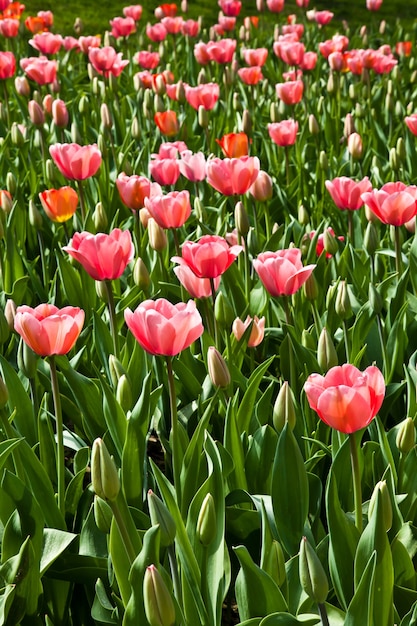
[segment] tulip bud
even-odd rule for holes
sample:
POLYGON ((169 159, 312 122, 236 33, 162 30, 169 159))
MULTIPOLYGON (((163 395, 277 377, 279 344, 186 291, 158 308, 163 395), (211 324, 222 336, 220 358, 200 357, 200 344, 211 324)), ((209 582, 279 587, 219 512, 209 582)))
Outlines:
POLYGON ((233 95, 232 106, 233 106, 233 110, 238 111, 242 110, 241 96, 239 93, 235 92, 233 95))
POLYGON ((329 254, 333 255, 332 256, 336 254, 339 248, 338 243, 338 241, 328 228, 326 228, 324 232, 323 241, 324 250, 329 254))
POLYGON ((127 374, 125 369, 121 363, 114 355, 109 355, 109 371, 113 386, 116 388, 121 377, 127 374))
POLYGON ((268 200, 272 197, 273 191, 273 183, 272 179, 266 171, 260 170, 257 177, 252 185, 249 190, 251 194, 257 201, 264 202, 268 200))
POLYGON ((117 469, 113 459, 110 455, 106 446, 102 439, 98 438, 93 443, 91 459, 91 481, 94 492, 100 497, 105 500, 114 501, 118 496, 120 489, 120 483, 117 469))
POLYGON ((73 143, 83 144, 83 141, 77 124, 74 120, 71 125, 71 138, 73 143))
POLYGON ((296 413, 294 399, 291 389, 288 382, 284 380, 277 397, 273 409, 273 424, 278 433, 282 431, 286 423, 288 423, 290 429, 293 430, 296 423, 296 413))
POLYGON ((26 77, 24 75, 23 77, 19 76, 15 78, 15 89, 18 94, 24 97, 29 97, 30 93, 30 86, 28 81, 26 77))
POLYGON ((185 87, 183 81, 180 79, 177 84, 176 89, 176 97, 177 101, 181 104, 183 104, 186 102, 185 87))
POLYGON ((33 200, 31 199, 29 202, 29 221, 32 226, 39 231, 42 227, 43 223, 42 217, 33 200))
POLYGON ((344 130, 343 134, 346 139, 353 133, 357 131, 356 130, 353 117, 350 113, 346 115, 344 123, 344 130))
POLYGON ((378 247, 379 243, 379 239, 377 229, 375 225, 372 221, 369 221, 365 232, 364 239, 364 248, 371 257, 375 252, 378 247))
POLYGON ((385 108, 387 112, 391 112, 393 110, 394 106, 394 98, 392 94, 388 93, 387 94, 385 100, 385 108))
POLYGON ((408 417, 400 423, 397 433, 396 440, 396 445, 398 449, 402 454, 406 454, 414 448, 416 440, 415 428, 413 420, 411 417, 408 417))
POLYGON ((196 534, 201 544, 206 547, 214 540, 217 528, 217 522, 214 499, 211 493, 207 493, 202 503, 197 521, 196 534))
POLYGON ((117 386, 116 393, 116 398, 118 402, 122 408, 125 412, 131 409, 133 401, 132 390, 130 382, 126 375, 122 375, 119 379, 117 386))
POLYGON ((101 105, 100 110, 100 117, 103 128, 107 129, 111 129, 113 124, 109 108, 107 104, 108 103, 103 102, 101 105))
POLYGON ((10 331, 14 331, 14 321, 16 313, 16 303, 11 299, 7 299, 6 302, 4 310, 4 315, 8 325, 10 331))
POLYGON ((218 350, 213 346, 209 346, 207 354, 207 360, 209 376, 213 385, 216 387, 225 388, 229 385, 231 381, 230 372, 224 359, 218 350))
POLYGON ((384 35, 386 26, 386 22, 385 20, 381 20, 379 27, 379 33, 384 35))
POLYGON ((335 306, 335 310, 338 316, 343 320, 347 319, 352 315, 352 311, 349 294, 347 286, 346 281, 343 280, 339 282, 337 288, 335 306))
POLYGON ((176 524, 170 512, 162 500, 149 488, 148 495, 148 503, 149 513, 152 525, 159 525, 160 529, 160 542, 162 547, 167 547, 173 543, 176 535, 176 524))
POLYGON ((13 201, 9 192, 2 190, 0 192, 0 206, 3 212, 7 215, 9 215, 13 207, 13 201))
POLYGON ((242 202, 240 201, 235 204, 235 210, 234 214, 236 227, 239 234, 244 237, 248 234, 250 228, 250 224, 247 212, 242 202))
POLYGON ((31 380, 35 378, 37 367, 38 357, 25 342, 21 339, 19 343, 17 358, 17 362, 19 370, 23 373, 25 377, 31 380))
POLYGON ((303 285, 303 290, 306 297, 309 301, 312 301, 318 298, 318 288, 317 281, 314 275, 315 274, 310 274, 310 275, 303 285))
POLYGON ((285 560, 283 551, 281 545, 277 540, 272 540, 271 549, 268 551, 263 568, 271 577, 276 583, 280 587, 284 584, 286 577, 285 560))
POLYGON ((138 257, 135 262, 133 270, 133 278, 135 285, 141 289, 146 292, 148 290, 151 283, 149 272, 142 258, 138 257))
POLYGON ((376 509, 377 500, 379 499, 380 514, 382 514, 385 531, 387 532, 391 529, 393 516, 391 498, 385 480, 384 481, 380 481, 376 484, 369 503, 368 514, 368 520, 371 520, 373 514, 376 509))
POLYGON ((320 151, 319 158, 319 163, 320 167, 323 171, 327 171, 329 166, 328 163, 328 159, 325 151, 320 151))
POLYGON ((170 593, 160 573, 154 565, 150 565, 145 571, 143 583, 143 595, 145 614, 150 626, 174 626, 176 621, 175 606, 170 593))
POLYGON ((105 285, 104 281, 96 280, 95 283, 95 287, 96 293, 99 299, 106 303, 108 303, 108 292, 105 285))
POLYGON ((19 147, 23 146, 25 139, 19 126, 16 122, 12 122, 11 133, 11 139, 12 143, 18 147, 19 147))
POLYGON ((231 326, 235 318, 235 315, 232 307, 230 301, 223 291, 219 291, 215 301, 215 306, 214 313, 216 321, 220 327, 227 329, 231 326))
POLYGON ((333 342, 328 332, 326 327, 324 327, 321 332, 319 337, 317 351, 317 357, 318 363, 322 371, 327 371, 333 367, 338 365, 338 359, 335 347, 333 342))
POLYGON ((87 96, 83 95, 81 97, 79 101, 78 108, 79 112, 83 115, 87 115, 89 110, 89 100, 87 96))
POLYGON ((351 155, 353 159, 360 159, 362 155, 363 151, 363 147, 362 140, 361 136, 357 133, 352 133, 348 138, 348 150, 351 155))
POLYGON ((358 103, 356 103, 355 108, 355 117, 359 118, 360 119, 364 118, 366 114, 366 112, 365 108, 358 103))
POLYGON ((152 248, 158 252, 160 252, 166 248, 167 244, 167 238, 165 230, 151 217, 148 219, 148 223, 147 227, 148 231, 149 243, 152 248))
POLYGON ((318 125, 317 118, 313 115, 315 114, 310 114, 308 120, 308 125, 310 134, 315 135, 319 134, 320 130, 319 123, 318 125))
POLYGON ((336 90, 334 74, 331 72, 330 72, 327 83, 327 91, 329 94, 333 94, 336 90))
POLYGON ((271 102, 270 109, 270 118, 272 123, 277 123, 280 119, 278 104, 275 102, 271 102))
POLYGON ((206 72, 204 68, 201 68, 197 78, 197 84, 199 85, 207 83, 207 79, 206 72))
POLYGON ((381 313, 383 306, 383 300, 380 294, 375 286, 370 282, 368 292, 368 297, 370 305, 374 313, 378 315, 381 313))
POLYGON ((301 225, 306 225, 309 223, 310 219, 308 212, 304 205, 300 205, 298 209, 298 221, 299 221, 301 225))
POLYGON ((111 509, 107 502, 100 497, 95 494, 93 504, 93 510, 95 522, 97 526, 100 531, 106 534, 110 534, 111 523, 113 518, 113 514, 111 509))
POLYGON ((96 205, 92 216, 96 232, 103 232, 106 230, 108 223, 108 219, 105 211, 101 202, 98 202, 96 205))
POLYGON ((406 158, 406 152, 405 143, 403 137, 399 137, 397 141, 396 147, 396 151, 397 155, 401 162, 404 162, 406 158))
POLYGON ((199 125, 203 128, 207 128, 209 123, 209 117, 208 112, 201 104, 198 109, 198 121, 199 125))
MULTIPOLYGON (((410 84, 415 84, 415 83, 417 79, 417 70, 414 70, 411 75, 409 80, 410 82, 410 84)), ((412 109, 409 113, 407 109, 407 114, 410 115, 412 111, 412 109)))
POLYGON ((399 169, 400 165, 396 150, 395 148, 391 148, 389 152, 389 164, 390 168, 394 171, 396 171, 399 169))
POLYGON ((52 117, 55 125, 60 128, 64 128, 68 125, 69 117, 68 110, 64 101, 60 99, 55 99, 52 104, 52 117))
POLYGON ((243 110, 242 123, 242 130, 248 135, 250 135, 252 131, 253 124, 251 115, 248 109, 243 110))
POLYGON ((131 126, 131 132, 132 138, 137 140, 141 138, 141 130, 139 121, 137 117, 136 116, 132 119, 131 126))
POLYGON ((308 596, 318 604, 323 604, 327 598, 328 592, 328 580, 324 569, 315 551, 308 542, 306 537, 303 537, 300 544, 299 565, 299 574, 301 585, 308 596))
POLYGON ((42 126, 45 120, 44 113, 41 106, 35 100, 31 100, 28 104, 28 110, 30 119, 33 124, 37 126, 42 126))
POLYGON ((154 104, 153 104, 155 113, 156 112, 164 112, 166 107, 163 99, 159 94, 155 94, 154 99, 154 104))
POLYGON ((76 34, 79 35, 80 35, 83 29, 83 23, 80 17, 76 17, 74 23, 73 28, 76 34))

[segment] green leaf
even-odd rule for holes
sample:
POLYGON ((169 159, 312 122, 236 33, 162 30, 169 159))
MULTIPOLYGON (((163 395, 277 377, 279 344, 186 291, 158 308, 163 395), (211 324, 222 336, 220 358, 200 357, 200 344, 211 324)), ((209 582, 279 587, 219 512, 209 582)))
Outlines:
POLYGON ((373 551, 363 572, 347 611, 344 626, 373 626, 379 622, 374 622, 373 615, 374 596, 375 584, 375 575, 377 555, 373 551))
POLYGON ((317 615, 307 614, 301 615, 297 618, 292 615, 288 613, 276 613, 265 618, 260 622, 259 626, 314 626, 320 623, 320 619, 317 615))
POLYGON ((245 462, 245 472, 248 482, 248 488, 251 493, 270 493, 271 489, 272 471, 278 439, 276 431, 267 424, 261 428, 257 429, 250 439, 249 446, 245 462))
POLYGON ((9 396, 9 405, 15 412, 14 424, 18 431, 28 442, 32 446, 36 444, 38 439, 36 431, 36 420, 32 403, 23 385, 15 371, 4 357, 0 355, 0 367, 2 376, 7 388, 9 396))
POLYGON ((45 573, 52 564, 67 548, 74 540, 78 536, 72 533, 52 528, 45 528, 43 534, 43 539, 42 552, 40 564, 40 571, 41 577, 45 573))
POLYGON ((259 387, 265 373, 275 358, 275 356, 272 356, 256 368, 252 373, 247 384, 247 388, 243 397, 239 404, 236 418, 240 434, 241 433, 246 432, 251 434, 251 422, 259 387))
POLYGON ((123 448, 126 438, 127 426, 127 420, 126 415, 116 398, 114 392, 109 386, 102 376, 100 376, 100 380, 103 393, 103 412, 106 422, 108 431, 115 450, 118 456, 117 462, 119 465, 119 460, 122 458, 123 448))
POLYGON ((228 404, 224 432, 224 447, 233 460, 234 467, 228 478, 229 491, 240 489, 247 490, 247 483, 244 463, 245 463, 243 447, 241 437, 242 431, 239 430, 236 414, 237 394, 233 401, 228 404))

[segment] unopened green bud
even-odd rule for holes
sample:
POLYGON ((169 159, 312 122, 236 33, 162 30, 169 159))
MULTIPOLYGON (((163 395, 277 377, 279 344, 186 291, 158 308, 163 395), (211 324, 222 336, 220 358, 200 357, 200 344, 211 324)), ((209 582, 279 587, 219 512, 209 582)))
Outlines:
POLYGON ((98 202, 96 205, 92 216, 96 232, 103 232, 107 229, 108 221, 107 215, 104 209, 102 202, 98 202))
POLYGON ((235 222, 238 233, 244 237, 248 234, 250 227, 249 217, 243 204, 240 200, 237 204, 236 202, 234 215, 235 217, 235 222))
POLYGON ((238 93, 236 91, 233 95, 232 105, 234 110, 237 111, 238 111, 242 110, 241 97, 242 96, 238 93))
POLYGON ((133 278, 135 285, 141 289, 146 292, 149 288, 151 283, 150 275, 148 270, 142 258, 138 257, 135 262, 133 270, 133 278))
POLYGON ((14 323, 16 312, 16 304, 13 300, 9 298, 6 302, 4 311, 4 315, 8 325, 10 331, 14 331, 14 323))
POLYGON ((392 94, 387 93, 385 101, 385 110, 389 112, 393 110, 394 106, 394 98, 392 95, 392 94))
POLYGON ((335 306, 335 310, 338 316, 343 320, 347 319, 352 315, 352 311, 349 294, 346 282, 345 280, 339 282, 337 288, 335 306))
POLYGON ((288 382, 284 380, 277 397, 273 409, 273 423, 275 428, 278 432, 282 431, 287 422, 291 430, 294 429, 296 422, 296 414, 294 398, 288 382))
POLYGON ((363 119, 364 118, 366 114, 366 110, 365 109, 361 104, 357 102, 355 106, 355 117, 359 119, 363 119))
POLYGON ((318 604, 323 604, 327 597, 329 588, 326 573, 316 553, 308 541, 306 537, 303 537, 300 544, 299 563, 299 574, 301 585, 308 596, 318 604))
POLYGON ((22 147, 24 143, 25 140, 23 135, 17 123, 13 121, 11 129, 11 140, 14 145, 18 147, 22 147))
POLYGON ((329 166, 328 164, 328 160, 327 155, 325 151, 320 151, 319 158, 319 163, 320 167, 323 171, 327 171, 329 166))
POLYGON ((406 152, 405 143, 403 137, 399 137, 397 141, 396 148, 397 155, 401 162, 404 162, 406 158, 406 152))
POLYGON ((306 298, 310 301, 317 299, 318 295, 318 286, 317 281, 314 275, 310 273, 310 275, 306 281, 303 286, 303 288, 306 298))
POLYGON ((53 163, 52 159, 46 159, 45 166, 45 171, 47 182, 48 180, 51 184, 55 181, 56 177, 56 170, 53 163))
POLYGON ((216 321, 221 328, 230 329, 231 326, 235 318, 235 314, 229 299, 224 292, 220 291, 217 296, 215 302, 214 314, 216 321))
POLYGON ((215 387, 226 388, 231 382, 230 372, 224 359, 218 350, 214 346, 210 346, 208 350, 207 356, 208 370, 210 379, 215 387))
POLYGON ((379 241, 378 232, 376 227, 374 223, 370 221, 367 226, 364 237, 364 247, 370 256, 374 254, 379 245, 379 241))
POLYGON ((285 558, 281 544, 276 540, 272 540, 271 549, 268 551, 263 568, 271 577, 280 588, 283 585, 286 579, 285 558))
POLYGON ((326 372, 333 367, 338 365, 338 359, 335 347, 333 342, 326 327, 324 327, 321 332, 319 337, 317 351, 317 357, 318 363, 321 369, 326 372))
POLYGON ((108 303, 108 292, 105 284, 104 281, 99 280, 95 280, 95 287, 96 293, 100 300, 104 302, 108 303))
POLYGON ((140 124, 138 119, 136 116, 132 119, 131 126, 131 134, 134 139, 138 140, 140 139, 142 134, 140 124))
POLYGON ((0 409, 3 409, 6 405, 8 401, 9 397, 9 395, 7 387, 2 377, 0 377, 0 409))
POLYGON ((277 102, 271 102, 270 109, 270 118, 272 123, 274 123, 279 122, 280 118, 278 105, 277 102))
POLYGON ((171 595, 161 575, 153 563, 146 568, 143 583, 143 594, 145 614, 150 626, 174 626, 176 621, 175 606, 171 595))
POLYGON ((406 454, 414 448, 416 440, 416 436, 414 422, 411 417, 407 417, 406 419, 402 421, 398 429, 396 439, 396 445, 398 449, 402 454, 406 454))
POLYGON ((417 81, 417 70, 414 70, 411 75, 410 78, 410 83, 413 84, 417 81))
POLYGON ((122 408, 125 412, 132 408, 133 399, 132 390, 130 382, 126 375, 122 375, 119 380, 117 385, 116 394, 116 398, 118 402, 122 408))
POLYGON ((17 183, 16 178, 13 173, 9 171, 6 176, 6 187, 7 191, 11 194, 12 198, 16 193, 17 187, 17 183))
POLYGON ((199 85, 208 83, 207 82, 207 77, 206 72, 204 68, 201 68, 198 75, 197 80, 197 84, 199 85))
POLYGON ((211 493, 207 493, 202 503, 197 521, 196 532, 197 537, 202 545, 207 547, 214 540, 217 529, 217 522, 214 499, 211 493))
POLYGON ((250 135, 252 131, 252 126, 253 126, 252 122, 252 118, 250 113, 248 109, 243 110, 242 125, 242 130, 248 135, 250 135))
POLYGON ((376 510, 377 501, 379 500, 379 507, 380 515, 382 514, 385 531, 387 532, 391 529, 393 516, 391 498, 385 480, 384 481, 380 481, 376 484, 369 503, 368 514, 369 521, 376 510))
POLYGON ((19 345, 17 358, 17 362, 19 370, 30 380, 35 378, 36 373, 37 369, 38 357, 21 338, 19 345))
POLYGON ((370 282, 368 290, 368 297, 370 305, 374 313, 378 316, 381 312, 383 307, 383 300, 380 294, 374 284, 370 282))
POLYGON ((300 205, 298 209, 298 220, 300 224, 305 225, 309 223, 310 219, 309 213, 308 212, 304 205, 300 205))
POLYGON ((106 534, 110 534, 111 523, 113 518, 113 514, 111 509, 107 502, 100 497, 95 494, 93 504, 93 510, 95 522, 97 526, 100 531, 106 534))
POLYGON ((155 94, 154 99, 154 104, 153 102, 155 112, 164 112, 166 107, 163 98, 159 94, 155 94))
POLYGON ((177 84, 176 89, 176 99, 180 104, 184 104, 186 102, 186 98, 185 87, 183 81, 180 79, 177 84))
POLYGON ((327 83, 327 91, 329 94, 333 94, 336 90, 335 80, 334 78, 334 74, 331 72, 329 75, 327 83))
POLYGON ((394 108, 395 112, 395 116, 399 118, 403 118, 405 114, 404 108, 402 103, 398 98, 395 103, 395 107, 394 108))
POLYGON ((42 217, 33 200, 31 199, 29 202, 29 221, 32 226, 39 231, 42 227, 43 223, 42 217))
POLYGON ((126 370, 118 359, 113 355, 109 355, 109 367, 110 377, 112 381, 113 386, 116 388, 121 377, 127 374, 126 370))
POLYGON ((150 489, 148 492, 148 503, 149 513, 152 525, 159 525, 160 531, 160 542, 163 547, 167 547, 173 543, 176 535, 176 524, 170 512, 162 500, 150 489))
POLYGON ((78 111, 79 109, 80 114, 84 115, 88 114, 89 110, 89 100, 87 96, 83 95, 80 99, 78 105, 78 111))
POLYGON ((96 494, 104 500, 113 501, 117 498, 120 490, 120 482, 117 469, 113 459, 110 455, 103 439, 97 438, 93 443, 91 459, 91 480, 93 489, 96 494))
POLYGON ((100 117, 102 126, 107 129, 111 129, 111 128, 113 124, 111 114, 108 105, 104 101, 101 105, 100 110, 100 117))
POLYGON ((357 96, 356 93, 356 89, 354 84, 352 82, 350 85, 349 83, 349 88, 348 90, 349 96, 351 100, 355 100, 357 96))
POLYGON ((209 117, 208 112, 201 104, 198 109, 198 122, 201 128, 207 128, 209 123, 209 117))
POLYGON ((309 129, 310 134, 315 135, 319 134, 320 130, 319 125, 316 118, 314 114, 310 114, 308 119, 308 123, 309 129))
POLYGON ((390 168, 394 171, 396 171, 399 169, 400 165, 396 150, 395 148, 391 148, 389 152, 389 164, 390 168))
POLYGON ((317 113, 320 115, 323 111, 325 103, 324 95, 323 97, 322 95, 318 98, 317 105, 317 113))
POLYGON ((148 221, 148 225, 147 227, 148 231, 149 243, 150 247, 158 252, 160 252, 165 249, 167 245, 167 236, 165 231, 152 217, 148 221))
POLYGON ((323 242, 324 250, 329 254, 333 256, 337 253, 339 248, 338 241, 334 235, 330 231, 328 228, 326 228, 323 235, 323 242))
POLYGON ((71 139, 73 143, 75 143, 82 144, 83 142, 80 131, 78 125, 74 120, 71 125, 71 139))

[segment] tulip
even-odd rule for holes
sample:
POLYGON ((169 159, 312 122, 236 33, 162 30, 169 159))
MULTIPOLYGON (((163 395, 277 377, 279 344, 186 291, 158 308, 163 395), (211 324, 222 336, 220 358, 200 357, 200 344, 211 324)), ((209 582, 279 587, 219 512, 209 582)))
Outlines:
POLYGON ((170 111, 156 112, 154 116, 154 120, 162 134, 163 134, 169 137, 176 135, 179 131, 179 123, 177 117, 176 111, 168 110, 170 111))
POLYGON ((355 132, 348 136, 348 150, 351 155, 355 160, 361 158, 363 151, 363 144, 361 136, 355 132))
POLYGON ((111 35, 115 38, 123 37, 127 37, 136 31, 136 26, 134 18, 130 16, 123 17, 116 17, 110 21, 111 29, 111 35))
POLYGON ((183 21, 181 29, 182 34, 189 37, 197 37, 200 31, 200 22, 197 20, 189 19, 183 21))
POLYGON ((352 365, 347 364, 331 368, 325 376, 318 374, 310 374, 304 387, 310 407, 316 411, 322 421, 339 431, 348 434, 353 433, 368 426, 380 409, 385 395, 385 385, 383 375, 377 367, 371 366, 362 372, 352 365))
POLYGON ((319 605, 320 610, 323 610, 324 603, 328 595, 329 587, 326 573, 316 553, 308 542, 306 537, 303 537, 300 544, 299 567, 299 574, 301 585, 306 594, 319 605))
POLYGON ((142 6, 140 5, 128 5, 130 6, 125 6, 123 9, 123 14, 127 17, 132 17, 135 21, 139 21, 142 15, 142 6))
POLYGON ((294 144, 296 140, 296 136, 298 131, 298 122, 291 119, 290 119, 268 124, 268 132, 271 138, 278 146, 285 147, 294 144))
POLYGON ((180 175, 180 171, 179 160, 176 158, 157 158, 149 161, 149 167, 150 173, 157 183, 161 185, 175 185, 180 175))
POLYGON ((151 193, 151 183, 149 179, 143 176, 134 175, 128 176, 123 172, 116 178, 116 185, 122 202, 131 210, 136 211, 144 207, 145 205, 145 199, 149 197, 151 193))
POLYGON ((111 75, 118 76, 124 68, 130 62, 127 60, 122 60, 122 53, 117 53, 115 49, 111 46, 104 46, 103 48, 93 47, 89 48, 88 55, 89 60, 95 70, 100 74, 108 77, 111 75))
POLYGON ((375 11, 379 10, 382 4, 383 0, 366 0, 366 7, 368 10, 375 11))
POLYGON ((204 153, 200 152, 194 154, 189 150, 184 150, 180 152, 180 158, 179 165, 181 174, 191 182, 198 182, 204 180, 206 177, 206 161, 204 153))
POLYGON ((167 31, 165 27, 162 23, 157 23, 153 25, 148 24, 146 27, 146 36, 154 42, 160 42, 164 40, 167 36, 167 31))
POLYGON ((265 202, 272 197, 273 189, 273 183, 272 179, 268 173, 262 170, 260 170, 256 179, 249 189, 249 193, 259 202, 265 202))
POLYGON ((249 66, 251 67, 246 67, 238 69, 238 76, 245 84, 250 85, 255 85, 259 83, 263 78, 261 67, 255 66, 249 66))
POLYGON ((220 146, 225 156, 229 158, 237 158, 248 155, 249 140, 247 134, 243 132, 238 133, 230 133, 223 136, 220 140, 216 138, 216 142, 220 146))
POLYGON ((0 80, 5 80, 12 77, 15 73, 16 69, 16 60, 14 54, 11 52, 0 52, 0 80))
POLYGON ((276 252, 265 252, 260 254, 253 262, 254 268, 267 291, 273 296, 288 296, 294 294, 306 281, 311 274, 315 266, 314 264, 303 266, 301 260, 301 250, 294 248, 284 250, 280 250, 276 252))
POLYGON ((19 32, 20 23, 19 19, 13 18, 5 18, 0 21, 0 34, 7 38, 13 38, 18 36, 19 32))
POLYGON ((57 61, 51 61, 43 56, 38 57, 24 58, 20 60, 20 66, 30 79, 33 80, 40 85, 50 84, 55 83, 57 71, 57 61))
POLYGON ((48 55, 55 54, 60 50, 63 44, 63 40, 62 36, 58 34, 54 34, 50 32, 43 32, 35 34, 33 38, 29 40, 29 44, 34 48, 44 55, 48 55))
POLYGON ((74 214, 78 205, 78 195, 75 190, 68 186, 65 186, 59 189, 53 189, 44 191, 39 194, 42 206, 49 219, 55 222, 62 223, 71 218, 74 214))
POLYGON ((372 190, 372 186, 367 176, 360 181, 355 181, 352 179, 343 176, 325 182, 326 187, 337 207, 342 210, 356 211, 363 206, 364 202, 361 195, 372 190))
POLYGON ((274 52, 278 52, 278 55, 285 64, 292 66, 300 66, 303 60, 305 52, 305 46, 303 43, 296 41, 282 41, 278 42, 274 49, 274 52))
POLYGON ((157 68, 160 62, 160 56, 158 52, 142 51, 138 51, 134 57, 134 61, 143 68, 149 70, 157 68))
POLYGON ((101 153, 96 144, 91 145, 81 146, 75 143, 58 143, 50 146, 49 150, 51 156, 61 173, 68 179, 80 181, 95 175, 101 164, 101 153))
POLYGON ((268 9, 272 12, 276 12, 277 13, 282 11, 284 7, 285 0, 267 0, 267 5, 268 9))
POLYGON ((145 207, 158 224, 163 228, 179 228, 184 225, 191 213, 191 209, 190 198, 188 190, 170 192, 165 195, 156 195, 149 198, 145 198, 145 207))
POLYGON ((243 57, 246 64, 250 66, 256 66, 260 67, 264 65, 267 59, 268 55, 268 49, 264 48, 250 49, 243 49, 243 57))
POLYGON ((150 626, 175 626, 176 621, 175 606, 170 593, 161 575, 153 564, 146 568, 143 580, 143 599, 146 618, 150 626))
POLYGON ((242 4, 241 0, 218 0, 218 3, 221 9, 226 16, 238 16, 241 10, 242 4))
POLYGON ((216 235, 205 235, 196 242, 186 241, 182 247, 182 257, 173 257, 171 260, 178 263, 187 265, 194 273, 198 278, 205 278, 214 279, 222 275, 230 266, 235 260, 243 248, 239 245, 229 246, 225 239, 216 235))
POLYGON ((209 110, 213 109, 219 99, 220 93, 219 85, 216 83, 205 83, 195 87, 187 86, 185 90, 186 101, 197 111, 202 106, 205 110, 209 110))
POLYGON ((324 10, 322 11, 314 11, 314 15, 313 17, 317 24, 321 26, 323 26, 329 23, 332 19, 334 17, 334 13, 330 11, 324 10))
POLYGON ((161 22, 165 28, 168 34, 175 35, 181 33, 183 23, 184 19, 180 16, 166 16, 161 19, 161 22))
POLYGON ((107 501, 115 501, 120 491, 120 482, 117 469, 113 459, 110 455, 106 446, 102 439, 98 438, 94 441, 92 448, 91 461, 91 481, 93 489, 97 496, 107 501))
POLYGON ((239 318, 235 319, 232 326, 232 331, 237 340, 239 342, 248 327, 252 324, 251 329, 247 344, 248 347, 256 347, 263 341, 265 326, 265 317, 258 318, 256 315, 253 319, 248 315, 244 321, 239 318))
POLYGON ((361 199, 366 205, 383 223, 395 226, 401 226, 417 215, 417 186, 408 186, 401 182, 383 184, 380 190, 375 189, 361 194, 361 199))
POLYGON ((225 388, 229 386, 231 379, 230 372, 224 359, 218 350, 213 346, 209 346, 207 354, 207 360, 209 376, 212 383, 215 387, 225 388))
POLYGON ((95 235, 87 232, 75 233, 68 245, 62 248, 80 263, 87 272, 94 280, 101 281, 113 280, 119 278, 125 270, 128 264, 132 261, 134 254, 134 249, 130 233, 116 228, 108 235, 104 233, 99 233, 95 235))
POLYGON ((84 321, 84 311, 75 307, 68 306, 61 309, 51 304, 42 304, 34 308, 24 305, 17 307, 14 322, 14 328, 32 350, 40 356, 62 355, 68 353, 74 345, 81 331, 84 321))
MULTIPOLYGON (((177 260, 180 264, 174 268, 174 272, 182 285, 193 298, 209 298, 212 294, 212 286, 209 278, 200 278, 194 274, 191 268, 179 259, 177 260)), ((213 278, 214 285, 214 289, 217 290, 220 283, 220 277, 213 278)))
POLYGON ((241 195, 247 192, 256 179, 260 169, 259 159, 255 157, 244 156, 239 158, 228 158, 222 159, 216 158, 212 158, 207 161, 207 182, 218 191, 224 195, 241 195))
POLYGON ((60 99, 57 99, 52 102, 52 108, 51 112, 54 123, 57 127, 62 128, 66 127, 68 125, 69 117, 68 110, 64 101, 60 99))
POLYGON ((300 102, 303 96, 304 86, 302 80, 295 80, 293 81, 288 81, 283 83, 279 83, 275 85, 277 97, 281 100, 288 105, 294 105, 300 102))

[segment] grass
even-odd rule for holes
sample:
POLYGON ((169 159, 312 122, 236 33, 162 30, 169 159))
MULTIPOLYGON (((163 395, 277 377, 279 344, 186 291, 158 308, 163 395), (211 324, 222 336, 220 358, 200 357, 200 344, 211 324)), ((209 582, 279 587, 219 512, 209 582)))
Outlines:
MULTIPOLYGON (((66 35, 74 34, 73 25, 76 17, 81 17, 84 25, 84 34, 95 34, 102 33, 109 28, 109 20, 116 16, 122 15, 123 6, 136 3, 136 0, 117 1, 111 0, 94 0, 88 3, 81 0, 29 0, 25 3, 26 7, 25 15, 34 15, 40 10, 51 10, 55 17, 55 26, 54 30, 66 35)), ((371 17, 378 21, 383 19, 391 22, 395 19, 402 19, 407 27, 415 25, 417 17, 417 0, 410 0, 406 2, 395 0, 384 0, 382 7, 374 16, 365 8, 365 0, 339 0, 335 1, 323 0, 312 0, 310 5, 318 10, 331 9, 335 14, 338 20, 344 19, 354 26, 369 22, 371 17)), ((215 0, 210 0, 210 3, 189 0, 188 7, 188 17, 195 19, 201 14, 204 25, 208 26, 215 23, 219 8, 215 0)), ((142 2, 143 10, 142 23, 149 21, 154 21, 153 13, 155 8, 160 2, 142 2)), ((257 13, 255 0, 243 0, 243 12, 248 15, 257 13)), ((287 13, 298 10, 294 0, 287 0, 285 12, 287 13)), ((274 21, 278 22, 282 20, 282 16, 273 16, 274 21)))

